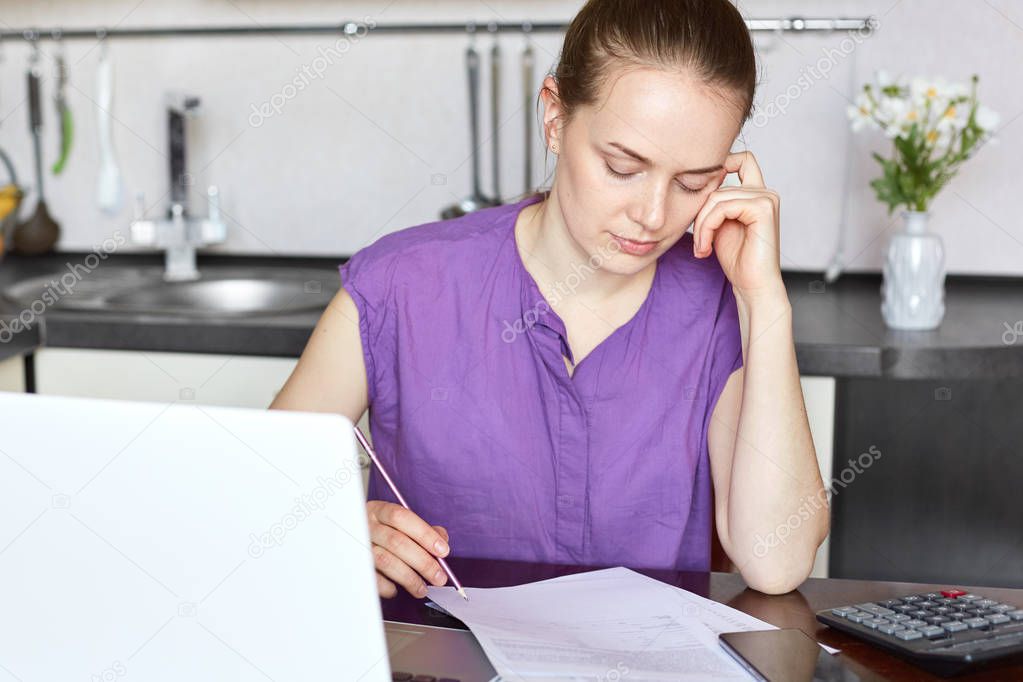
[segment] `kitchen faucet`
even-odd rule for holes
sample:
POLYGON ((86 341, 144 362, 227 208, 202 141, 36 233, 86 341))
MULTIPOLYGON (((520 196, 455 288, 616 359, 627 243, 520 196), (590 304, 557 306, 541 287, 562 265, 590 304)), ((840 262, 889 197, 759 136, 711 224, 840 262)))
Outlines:
POLYGON ((210 186, 207 191, 208 213, 206 218, 191 217, 188 208, 188 187, 191 183, 191 176, 186 172, 185 133, 185 119, 197 117, 200 98, 179 93, 168 93, 166 99, 168 126, 170 173, 170 205, 166 217, 155 221, 145 219, 145 200, 143 192, 136 196, 135 217, 131 224, 131 242, 165 249, 165 262, 164 281, 185 281, 199 279, 199 273, 196 267, 196 248, 222 242, 226 239, 226 224, 221 220, 219 206, 219 193, 216 186, 210 186))

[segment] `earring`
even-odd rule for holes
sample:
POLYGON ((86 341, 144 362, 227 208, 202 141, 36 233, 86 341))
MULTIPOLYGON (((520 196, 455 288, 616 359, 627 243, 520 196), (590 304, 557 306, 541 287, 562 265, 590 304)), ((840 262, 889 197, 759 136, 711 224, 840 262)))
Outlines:
POLYGON ((551 147, 551 151, 556 154, 558 153, 559 149, 557 143, 552 143, 551 147))

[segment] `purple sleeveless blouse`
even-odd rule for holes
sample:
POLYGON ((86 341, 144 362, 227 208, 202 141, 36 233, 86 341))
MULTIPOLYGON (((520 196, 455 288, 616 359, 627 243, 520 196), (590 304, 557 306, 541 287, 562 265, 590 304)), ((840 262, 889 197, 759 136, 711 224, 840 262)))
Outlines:
MULTIPOLYGON (((697 260, 689 232, 659 258, 651 290, 638 312, 575 366, 563 321, 551 309, 518 254, 513 229, 520 210, 544 197, 538 193, 518 202, 481 210, 460 218, 417 225, 381 237, 339 266, 342 283, 357 305, 368 384, 370 429, 374 447, 412 509, 427 521, 447 528, 453 555, 553 563, 708 571, 713 507, 707 440, 710 415, 729 375, 742 366, 740 330, 734 293, 715 256, 697 260), (569 375, 561 355, 573 360, 573 375, 569 375)), ((375 470, 370 479, 369 499, 395 500, 375 470)))

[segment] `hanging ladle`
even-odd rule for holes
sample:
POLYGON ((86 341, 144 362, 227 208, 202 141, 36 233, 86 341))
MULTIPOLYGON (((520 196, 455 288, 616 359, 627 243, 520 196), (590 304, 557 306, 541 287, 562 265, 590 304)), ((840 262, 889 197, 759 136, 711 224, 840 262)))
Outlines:
POLYGON ((41 146, 42 124, 42 115, 40 99, 39 58, 39 49, 35 35, 32 39, 33 51, 30 59, 27 77, 29 108, 29 121, 32 134, 38 200, 34 212, 30 218, 16 227, 13 236, 13 246, 17 253, 27 255, 37 255, 51 251, 59 238, 60 232, 59 226, 48 212, 43 191, 43 172, 41 146))
POLYGON ((458 217, 481 209, 498 205, 497 201, 484 195, 481 190, 480 175, 478 110, 479 106, 478 98, 480 62, 479 55, 475 47, 475 24, 469 24, 467 30, 470 36, 470 43, 466 51, 466 62, 468 85, 472 172, 472 193, 461 201, 446 208, 441 212, 441 218, 445 220, 458 217))

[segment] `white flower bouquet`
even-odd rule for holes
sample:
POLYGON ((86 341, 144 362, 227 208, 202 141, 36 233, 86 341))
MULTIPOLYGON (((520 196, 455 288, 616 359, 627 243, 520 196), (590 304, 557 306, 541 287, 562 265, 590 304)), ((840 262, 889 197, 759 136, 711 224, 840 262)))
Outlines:
POLYGON ((948 82, 941 78, 931 79, 915 77, 907 84, 903 79, 893 80, 886 71, 876 72, 876 84, 866 83, 853 106, 846 108, 853 130, 882 130, 887 137, 893 139, 893 152, 889 160, 874 152, 873 157, 882 165, 883 175, 870 183, 880 201, 888 205, 889 216, 900 205, 910 210, 926 211, 930 202, 955 175, 961 165, 979 149, 981 144, 994 139, 993 131, 999 121, 999 114, 977 102, 978 75, 972 75, 970 85, 948 82))

